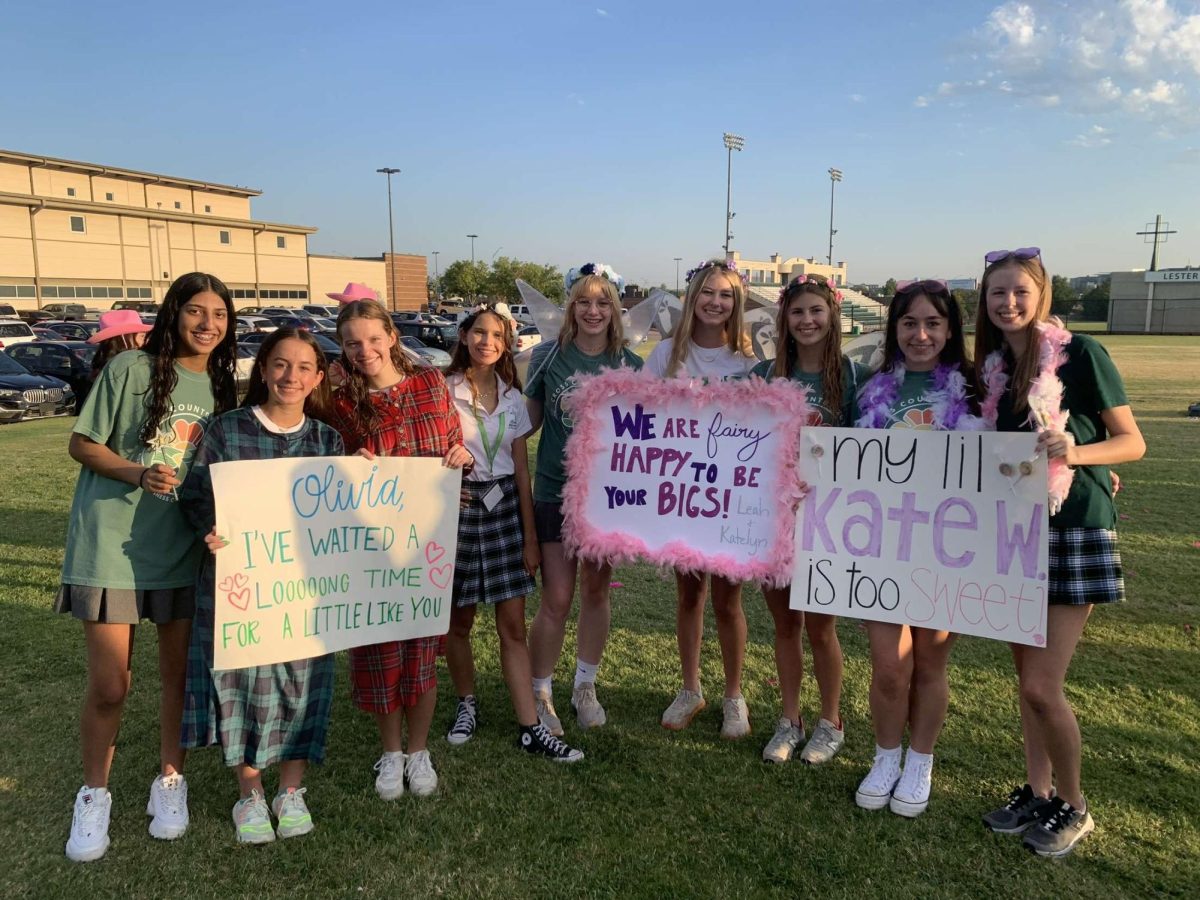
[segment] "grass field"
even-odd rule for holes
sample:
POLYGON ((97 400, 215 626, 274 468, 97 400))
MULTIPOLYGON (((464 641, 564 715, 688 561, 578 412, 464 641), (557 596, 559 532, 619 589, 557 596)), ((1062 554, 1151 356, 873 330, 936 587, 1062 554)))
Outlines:
MULTIPOLYGON (((236 848, 228 815, 237 790, 214 750, 198 751, 188 761, 192 824, 185 838, 170 844, 149 839, 143 809, 157 761, 154 631, 142 629, 134 663, 135 679, 113 770, 112 848, 102 862, 76 866, 62 855, 80 774, 77 716, 86 671, 79 623, 51 612, 76 469, 65 453, 68 419, 0 428, 0 604, 4 620, 0 636, 0 896, 213 896, 751 896, 894 897, 1195 896, 1200 868, 1200 652, 1197 586, 1200 582, 1200 420, 1187 421, 1183 410, 1200 397, 1200 339, 1104 337, 1122 371, 1149 447, 1145 461, 1122 468, 1121 526, 1130 602, 1098 611, 1086 631, 1067 686, 1084 731, 1084 783, 1098 827, 1075 855, 1057 863, 1034 858, 1014 840, 985 833, 977 818, 1023 779, 1014 679, 1006 647, 979 639, 960 640, 951 659, 951 708, 939 746, 931 808, 917 821, 857 809, 852 796, 872 757, 865 636, 853 620, 839 623, 846 654, 846 750, 825 768, 766 767, 758 756, 778 714, 769 618, 757 589, 746 588, 745 605, 751 628, 744 686, 756 735, 732 746, 719 740, 719 701, 680 735, 661 730, 658 717, 678 686, 673 584, 645 566, 620 569, 614 577, 613 631, 599 682, 610 725, 581 735, 566 714, 567 733, 589 756, 575 767, 556 767, 518 753, 490 615, 481 614, 475 634, 483 722, 475 741, 453 750, 441 738, 454 710, 452 691, 443 676, 432 751, 443 782, 436 797, 384 804, 371 789, 378 742, 373 722, 351 707, 342 659, 327 764, 309 775, 309 799, 318 828, 311 836, 258 848, 236 848)), ((720 699, 720 660, 710 616, 702 665, 707 695, 720 699)), ((565 712, 574 653, 567 651, 557 674, 559 709, 565 712)), ((815 685, 805 681, 805 715, 815 721, 815 685)))

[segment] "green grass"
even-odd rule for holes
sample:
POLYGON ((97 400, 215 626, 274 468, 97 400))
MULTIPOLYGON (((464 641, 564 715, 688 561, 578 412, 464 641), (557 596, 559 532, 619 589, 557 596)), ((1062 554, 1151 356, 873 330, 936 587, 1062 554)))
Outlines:
MULTIPOLYGON (((343 660, 326 764, 307 779, 317 830, 310 836, 261 848, 237 848, 228 816, 237 790, 214 750, 194 752, 189 761, 192 829, 172 845, 148 838, 142 806, 157 763, 154 631, 141 628, 134 663, 135 679, 113 769, 113 845, 104 861, 80 867, 62 856, 79 775, 77 712, 85 675, 81 628, 51 611, 76 468, 65 454, 68 419, 0 428, 0 453, 7 476, 0 487, 0 803, 0 896, 391 896, 449 894, 468 896, 1097 896, 1194 895, 1200 859, 1200 654, 1198 622, 1200 467, 1195 464, 1200 422, 1185 419, 1186 404, 1197 400, 1200 339, 1104 337, 1126 379, 1132 403, 1150 447, 1145 462, 1122 467, 1122 546, 1128 569, 1129 603, 1096 612, 1073 664, 1068 689, 1084 731, 1084 778, 1098 828, 1073 857, 1056 863, 1034 858, 1013 839, 986 834, 977 819, 1022 778, 1014 676, 1005 647, 985 640, 960 640, 951 661, 951 709, 939 746, 932 805, 917 821, 856 809, 852 795, 872 756, 865 635, 853 620, 839 623, 846 654, 846 750, 825 768, 765 767, 758 755, 777 714, 770 622, 758 590, 745 590, 750 636, 744 684, 756 736, 731 746, 718 740, 719 702, 680 735, 663 731, 657 720, 678 685, 673 584, 648 567, 625 567, 614 576, 613 629, 600 680, 610 726, 581 736, 566 714, 568 733, 589 755, 576 767, 555 767, 518 753, 490 615, 481 614, 475 636, 483 719, 477 739, 453 750, 440 738, 453 712, 453 694, 443 676, 432 750, 443 783, 435 798, 381 803, 371 790, 378 745, 374 724, 350 704, 343 660)), ((720 697, 720 660, 710 619, 703 659, 704 684, 711 699, 720 697)), ((565 712, 574 633, 558 673, 560 710, 565 712)), ((806 680, 804 710, 813 720, 815 686, 806 680)))

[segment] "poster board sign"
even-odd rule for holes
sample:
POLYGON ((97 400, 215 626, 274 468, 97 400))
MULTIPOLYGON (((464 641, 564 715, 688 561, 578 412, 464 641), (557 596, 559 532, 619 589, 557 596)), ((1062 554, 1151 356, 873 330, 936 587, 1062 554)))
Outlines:
POLYGON ((759 379, 705 385, 686 379, 659 379, 649 374, 619 368, 582 379, 564 403, 574 422, 566 450, 567 484, 563 492, 564 540, 569 550, 582 558, 620 563, 639 559, 692 572, 713 572, 730 579, 785 583, 790 575, 795 502, 797 498, 795 467, 800 427, 809 412, 803 389, 785 380, 768 384, 759 379))
POLYGON ((792 609, 925 627, 1037 646, 1045 643, 1048 557, 1047 462, 1035 453, 1036 434, 1024 433, 958 432, 900 429, 809 428, 802 434, 800 468, 811 489, 797 514, 791 600, 792 609))
POLYGON ((214 665, 219 670, 305 659, 354 646, 444 634, 448 629, 456 550, 461 472, 443 467, 439 459, 352 456, 224 462, 211 465, 218 531, 230 544, 216 554, 214 638, 214 665))

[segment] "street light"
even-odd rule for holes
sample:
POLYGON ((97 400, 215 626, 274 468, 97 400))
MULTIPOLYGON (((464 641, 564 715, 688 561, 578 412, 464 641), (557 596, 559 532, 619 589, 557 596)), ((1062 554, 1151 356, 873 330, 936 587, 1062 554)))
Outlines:
POLYGON ((681 257, 675 257, 674 260, 676 264, 676 293, 678 294, 680 289, 679 280, 680 277, 679 272, 681 257))
POLYGON ((733 150, 742 151, 746 139, 738 135, 730 133, 723 133, 724 146, 727 150, 727 203, 724 250, 726 259, 729 253, 729 244, 733 236, 730 232, 731 222, 734 215, 731 210, 731 162, 733 150))
POLYGON ((829 233, 829 244, 828 263, 832 268, 832 254, 833 238, 836 232, 833 226, 834 222, 834 190, 836 183, 841 181, 843 174, 841 170, 832 167, 827 170, 831 180, 830 224, 829 233))
POLYGON ((440 288, 440 275, 438 265, 438 258, 440 251, 431 251, 431 255, 433 256, 435 265, 435 277, 434 281, 435 299, 440 300, 441 295, 440 288))
POLYGON ((472 266, 475 262, 475 240, 479 236, 476 234, 468 234, 467 237, 471 239, 471 256, 472 266))
POLYGON ((501 247, 497 247, 493 254, 492 255, 491 259, 493 263, 494 263, 496 256, 500 251, 502 248, 503 250, 502 245, 501 247))
POLYGON ((396 309, 395 278, 394 223, 392 205, 391 176, 402 171, 398 168, 385 167, 375 170, 379 173, 387 175, 387 185, 389 228, 389 272, 390 276, 389 299, 389 304, 392 309, 396 309))

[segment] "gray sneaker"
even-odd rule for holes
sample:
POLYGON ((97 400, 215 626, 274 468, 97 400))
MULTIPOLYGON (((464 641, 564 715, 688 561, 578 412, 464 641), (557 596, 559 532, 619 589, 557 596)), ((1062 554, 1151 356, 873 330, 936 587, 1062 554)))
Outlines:
POLYGON ((536 710, 539 722, 547 728, 551 735, 559 738, 564 734, 561 722, 554 707, 551 691, 535 691, 535 698, 536 710))
POLYGON ((677 731, 685 729, 689 725, 696 715, 706 707, 706 702, 701 692, 694 692, 684 688, 679 691, 674 699, 662 715, 661 723, 664 728, 677 731))
POLYGON ((748 715, 748 708, 744 697, 739 695, 738 697, 726 697, 723 702, 723 722, 720 734, 723 739, 732 740, 741 738, 751 734, 751 727, 748 715))
POLYGON ((1077 810, 1057 796, 1051 800, 1042 815, 1040 822, 1025 833, 1023 843, 1026 848, 1042 856, 1061 857, 1071 853, 1076 844, 1094 830, 1094 821, 1087 810, 1077 810))
POLYGON ((606 722, 606 712, 597 699, 594 683, 586 682, 581 684, 573 690, 571 704, 575 711, 579 725, 584 729, 603 726, 606 722))
POLYGON ((805 737, 804 731, 799 727, 795 725, 786 717, 781 717, 778 722, 773 736, 764 749, 762 755, 763 761, 770 763, 785 763, 792 759, 796 749, 805 737))
POLYGON ((998 834, 1020 834, 1039 823, 1043 813, 1050 805, 1050 799, 1038 797, 1028 783, 1011 791, 1005 804, 997 809, 985 814, 982 818, 985 827, 998 834))
POLYGON ((813 734, 801 752, 800 757, 803 762, 810 765, 818 765, 826 763, 836 755, 843 745, 845 737, 845 731, 838 728, 827 719, 820 718, 813 734))

